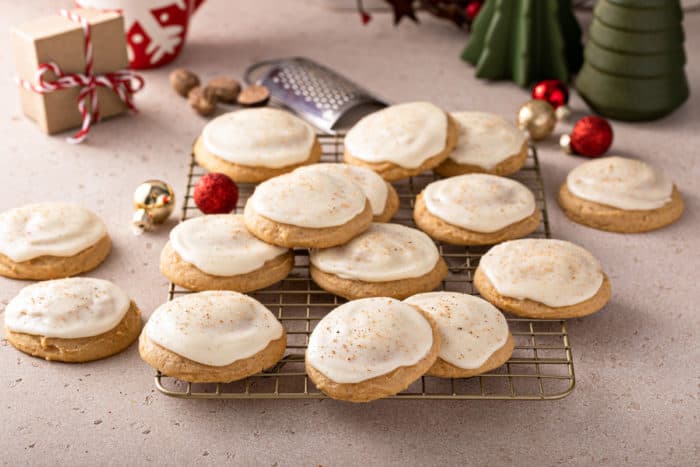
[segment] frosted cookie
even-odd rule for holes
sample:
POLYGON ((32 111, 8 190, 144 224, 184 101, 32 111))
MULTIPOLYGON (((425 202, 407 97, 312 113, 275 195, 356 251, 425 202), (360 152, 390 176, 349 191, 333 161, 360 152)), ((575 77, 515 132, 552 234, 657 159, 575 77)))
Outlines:
POLYGON ((570 172, 565 182, 560 188, 558 201, 566 215, 576 222, 598 229, 616 232, 628 233, 643 232, 660 228, 672 223, 682 215, 684 208, 684 202, 678 190, 663 172, 642 161, 615 156, 592 160, 581 164, 570 172))
POLYGON ((328 247, 343 244, 366 229, 372 221, 372 211, 370 203, 361 188, 352 181, 314 171, 304 172, 296 171, 266 181, 257 186, 253 194, 247 201, 244 211, 245 225, 251 233, 265 242, 284 247, 328 247))
POLYGON ((399 208, 399 200, 397 192, 391 184, 385 181, 375 172, 368 168, 339 163, 325 163, 323 164, 315 164, 299 168, 297 171, 317 171, 349 180, 357 184, 365 194, 371 205, 374 222, 388 222, 399 208))
POLYGON ((502 243, 491 248, 481 259, 474 277, 474 285, 482 297, 497 307, 522 317, 564 319, 585 316, 598 311, 609 301, 611 294, 610 283, 597 259, 583 248, 567 241, 548 239, 521 239, 502 243))
POLYGON ((500 116, 492 114, 479 112, 454 112, 450 114, 458 126, 459 132, 459 142, 447 159, 434 169, 436 173, 445 176, 451 176, 469 173, 486 173, 505 176, 516 172, 526 163, 528 146, 526 135, 511 122, 500 116))
POLYGON ((434 105, 426 102, 414 102, 391 106, 368 115, 362 119, 347 132, 344 142, 345 147, 344 156, 345 163, 368 167, 389 181, 410 177, 432 168, 443 162, 458 142, 458 129, 452 118, 446 113, 434 105))
POLYGON ((78 205, 59 203, 36 203, 8 210, 0 214, 0 275, 17 279, 44 280, 72 276, 94 269, 107 257, 111 249, 111 241, 104 223, 92 212, 78 205))
POLYGON ((458 245, 487 245, 522 237, 536 230, 541 220, 541 215, 532 192, 522 184, 514 180, 489 174, 469 174, 448 178, 430 183, 416 198, 413 216, 417 226, 435 239, 458 245))
POLYGON ((160 258, 160 269, 163 275, 176 285, 195 291, 212 290, 233 290, 241 292, 247 292, 267 287, 287 277, 294 264, 294 255, 290 249, 271 245, 260 240, 249 233, 245 226, 242 215, 225 214, 196 217, 178 224, 170 233, 170 241, 165 245, 160 258))
POLYGON ((471 295, 452 292, 432 292, 415 295, 405 300, 405 302, 417 307, 429 315, 435 322, 440 335, 441 346, 438 358, 426 374, 433 376, 449 378, 458 378, 475 376, 499 367, 505 363, 513 353, 514 341, 505 318, 501 312, 485 300, 471 295))
POLYGON ((5 337, 14 347, 25 353, 48 360, 67 362, 85 362, 99 359, 113 355, 127 348, 138 336, 142 326, 139 309, 119 287, 109 281, 81 277, 40 282, 26 287, 8 303, 4 311, 5 337))
POLYGON ((213 172, 224 173, 236 182, 249 183, 256 183, 293 170, 302 165, 316 163, 321 157, 321 147, 314 130, 311 126, 299 118, 286 111, 270 108, 255 108, 230 112, 211 120, 204 128, 193 149, 196 161, 203 167, 213 172))
POLYGON ((139 339, 139 351, 143 360, 163 374, 190 382, 229 382, 245 378, 275 365, 284 355, 286 344, 286 334, 283 327, 266 307, 251 297, 232 291, 209 291, 185 295, 161 305, 151 315, 139 339))
POLYGON ((380 297, 352 301, 335 308, 318 323, 310 336, 305 358, 306 372, 318 389, 332 398, 354 402, 366 402, 399 393, 424 374, 436 361, 440 347, 440 336, 433 321, 425 314, 413 306, 391 298, 380 297))
POLYGON ((447 266, 434 243, 426 234, 416 229, 397 224, 373 223, 369 229, 342 246, 323 249, 311 249, 310 254, 310 273, 313 280, 323 289, 340 296, 350 299, 382 296, 402 299, 417 293, 431 291, 438 287, 447 274, 447 266))

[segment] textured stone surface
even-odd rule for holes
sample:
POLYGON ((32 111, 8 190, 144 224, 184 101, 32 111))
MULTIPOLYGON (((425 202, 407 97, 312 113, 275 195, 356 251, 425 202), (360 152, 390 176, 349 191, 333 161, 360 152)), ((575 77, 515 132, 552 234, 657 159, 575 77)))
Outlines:
MULTIPOLYGON (((685 197, 688 211, 678 223, 657 232, 628 236, 596 231, 570 222, 556 206, 556 193, 568 170, 582 160, 562 154, 554 137, 540 144, 553 235, 585 245, 601 260, 613 284, 613 299, 602 313, 569 323, 578 386, 570 397, 554 402, 438 402, 385 401, 358 406, 328 401, 187 401, 168 398, 154 391, 151 369, 139 360, 136 346, 113 358, 84 365, 47 363, 19 353, 3 340, 0 345, 0 453, 1 464, 140 464, 233 462, 246 465, 451 464, 632 464, 636 465, 691 464, 698 458, 700 327, 698 304, 700 173, 700 12, 685 16, 691 100, 668 118, 647 124, 614 123, 613 153, 644 158, 665 167, 685 197)), ((458 58, 467 38, 449 26, 425 17, 420 27, 406 22, 394 30, 389 16, 377 14, 366 28, 354 14, 330 11, 316 2, 238 1, 211 0, 197 13, 184 54, 169 67, 145 73, 148 84, 137 100, 142 114, 100 123, 84 146, 68 146, 61 137, 45 137, 20 112, 11 55, 7 47, 0 49, 0 137, 4 140, 0 173, 0 210, 31 201, 58 199, 79 202, 103 215, 114 241, 114 252, 93 275, 115 281, 127 291, 147 316, 166 298, 166 280, 158 273, 158 255, 167 238, 167 227, 136 239, 129 231, 131 191, 142 181, 155 176, 170 181, 181 199, 190 146, 204 123, 169 86, 168 73, 178 66, 192 69, 204 79, 222 74, 240 77, 247 64, 265 58, 303 54, 345 73, 393 101, 427 99, 447 108, 492 111, 511 118, 528 94, 509 82, 491 84, 476 80, 472 69, 458 58)), ((55 2, 9 2, 0 18, 0 31, 57 7, 55 2)), ((26 284, 0 279, 0 308, 26 284)), ((571 104, 577 115, 587 110, 575 94, 571 104)))

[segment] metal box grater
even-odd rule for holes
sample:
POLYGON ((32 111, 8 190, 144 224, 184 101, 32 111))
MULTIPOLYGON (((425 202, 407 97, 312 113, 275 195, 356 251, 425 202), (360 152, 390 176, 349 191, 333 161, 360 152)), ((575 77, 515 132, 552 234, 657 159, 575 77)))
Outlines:
POLYGON ((255 82, 267 87, 274 102, 285 106, 324 132, 334 135, 342 119, 356 113, 366 113, 388 105, 383 101, 355 83, 333 71, 309 59, 301 57, 293 57, 259 62, 250 66, 245 72, 244 79, 249 84, 255 82), (262 73, 261 77, 255 79, 254 75, 262 73))

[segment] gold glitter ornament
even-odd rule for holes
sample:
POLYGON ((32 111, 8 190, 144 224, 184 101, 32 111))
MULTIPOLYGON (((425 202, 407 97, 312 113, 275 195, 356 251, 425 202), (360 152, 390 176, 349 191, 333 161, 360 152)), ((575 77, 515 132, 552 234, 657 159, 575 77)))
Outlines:
POLYGON ((171 214, 175 205, 175 196, 172 187, 166 182, 159 180, 147 180, 139 185, 134 192, 133 197, 133 204, 136 211, 133 216, 132 223, 135 233, 140 233, 147 230, 151 230, 155 224, 163 223, 171 214))
POLYGON ((548 102, 541 100, 530 100, 521 107, 516 116, 516 123, 519 128, 527 133, 532 140, 538 141, 544 139, 552 133, 557 122, 557 118, 554 109, 548 102))

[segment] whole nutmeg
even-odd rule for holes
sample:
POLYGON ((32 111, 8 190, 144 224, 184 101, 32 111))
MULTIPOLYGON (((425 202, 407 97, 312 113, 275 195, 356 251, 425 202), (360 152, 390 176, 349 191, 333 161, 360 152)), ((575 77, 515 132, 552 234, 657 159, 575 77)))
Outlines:
POLYGON ((237 98, 241 90, 241 85, 237 80, 223 76, 212 78, 206 86, 213 90, 216 97, 220 102, 229 103, 236 103, 237 98))
POLYGON ((197 86, 190 90, 188 97, 188 101, 190 105, 199 115, 206 116, 211 115, 216 109, 216 98, 212 88, 197 86))
POLYGON ((187 97, 189 93, 192 89, 200 84, 200 81, 197 75, 187 69, 179 68, 170 73, 169 78, 171 85, 175 91, 183 97, 187 97))

